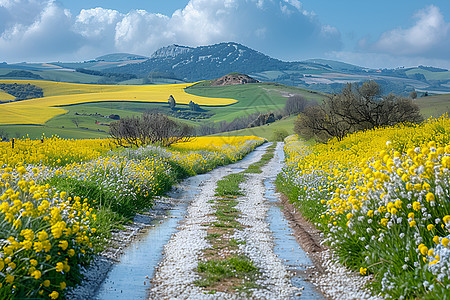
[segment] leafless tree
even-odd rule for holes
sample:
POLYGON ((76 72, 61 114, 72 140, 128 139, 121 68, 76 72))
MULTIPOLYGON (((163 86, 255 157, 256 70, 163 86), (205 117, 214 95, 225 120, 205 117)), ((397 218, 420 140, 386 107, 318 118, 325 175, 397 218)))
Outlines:
POLYGON ((135 117, 124 118, 110 124, 110 134, 118 145, 125 147, 138 147, 142 145, 155 144, 159 144, 163 146, 170 146, 171 144, 188 141, 192 138, 193 128, 185 124, 179 123, 172 120, 165 115, 158 113, 144 113, 141 118, 135 117))
POLYGON ((385 96, 381 96, 381 91, 378 85, 375 81, 369 81, 360 86, 349 83, 340 94, 331 95, 319 106, 308 107, 299 117, 295 122, 295 132, 309 137, 316 136, 319 140, 324 141, 334 137, 341 139, 347 134, 355 131, 406 122, 415 123, 419 123, 423 121, 419 107, 409 98, 400 97, 393 94, 385 96))
POLYGON ((300 113, 304 111, 308 103, 307 99, 301 95, 297 95, 290 96, 287 100, 285 106, 284 111, 286 115, 295 115, 300 113))

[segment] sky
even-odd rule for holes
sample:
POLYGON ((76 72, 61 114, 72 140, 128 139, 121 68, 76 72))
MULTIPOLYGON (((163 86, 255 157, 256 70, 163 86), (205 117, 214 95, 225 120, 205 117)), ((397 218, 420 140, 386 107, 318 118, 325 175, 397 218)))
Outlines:
POLYGON ((391 68, 423 65, 450 68, 450 0, 379 0, 375 1, 351 0, 175 0, 166 1, 146 0, 59 0, 0 0, 0 60, 10 63, 19 62, 85 61, 105 54, 121 52, 150 56, 156 49, 173 44, 192 46, 208 45, 223 42, 237 42, 275 58, 291 61, 319 58, 332 59, 371 68, 391 68))

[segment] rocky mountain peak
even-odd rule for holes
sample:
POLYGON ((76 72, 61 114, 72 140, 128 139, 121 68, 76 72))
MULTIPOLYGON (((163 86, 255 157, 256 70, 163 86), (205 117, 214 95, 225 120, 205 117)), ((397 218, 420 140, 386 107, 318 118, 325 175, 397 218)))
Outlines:
POLYGON ((194 50, 193 48, 186 46, 182 46, 174 44, 166 47, 163 47, 155 51, 151 56, 151 58, 163 58, 174 57, 178 55, 190 52, 194 50))

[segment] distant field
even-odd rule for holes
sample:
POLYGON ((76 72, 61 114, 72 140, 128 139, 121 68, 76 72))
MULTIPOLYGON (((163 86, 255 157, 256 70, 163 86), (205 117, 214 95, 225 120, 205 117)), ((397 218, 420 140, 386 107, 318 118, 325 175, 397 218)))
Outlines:
POLYGON ((294 121, 297 116, 293 116, 267 125, 228 132, 220 133, 212 135, 210 136, 244 136, 253 135, 265 138, 270 141, 272 140, 274 135, 274 131, 277 130, 283 129, 287 131, 289 135, 295 134, 293 130, 294 125, 294 121))
MULTIPOLYGON (((45 80, 60 82, 64 82, 83 83, 90 84, 97 83, 101 76, 90 75, 78 72, 63 70, 56 70, 52 69, 48 70, 43 69, 36 71, 27 71, 40 76, 45 80)), ((13 69, 0 69, 0 75, 5 75, 13 69)), ((10 78, 13 79, 21 79, 19 78, 10 78)))
POLYGON ((8 101, 16 99, 15 98, 15 97, 5 92, 1 89, 0 90, 0 102, 4 101, 8 101))
POLYGON ((424 75, 427 80, 450 80, 450 71, 440 72, 434 72, 426 70, 420 69, 413 69, 405 72, 408 76, 411 76, 417 73, 422 74, 424 75))
POLYGON ((443 95, 439 95, 416 98, 416 102, 420 108, 421 112, 424 116, 424 117, 428 118, 432 116, 434 117, 438 117, 445 113, 450 113, 450 94, 445 94, 443 95))
POLYGON ((192 84, 156 85, 94 85, 28 80, 0 80, 0 82, 9 83, 33 84, 43 88, 45 97, 15 102, 0 104, 2 115, 0 121, 0 125, 43 124, 54 117, 66 113, 67 110, 58 107, 62 106, 98 102, 110 102, 114 101, 125 102, 151 102, 166 103, 170 95, 173 95, 177 103, 183 104, 187 104, 191 101, 204 106, 219 106, 228 105, 238 102, 235 100, 227 98, 203 97, 185 93, 184 89, 192 84))
POLYGON ((254 112, 262 112, 275 111, 284 108, 288 95, 299 94, 312 101, 321 102, 324 97, 324 94, 309 91, 304 89, 273 83, 255 83, 251 84, 213 87, 199 83, 190 87, 185 92, 195 95, 206 97, 210 97, 231 98, 240 101, 234 104, 213 111, 217 114, 211 119, 215 121, 232 121, 234 118, 247 115, 254 112))
MULTIPOLYGON (((218 87, 207 87, 207 84, 198 84, 185 89, 186 84, 157 86, 156 85, 138 86, 96 85, 75 84, 43 81, 13 80, 19 83, 32 83, 43 87, 45 98, 30 100, 8 104, 0 104, 0 108, 3 116, 0 120, 0 135, 5 134, 11 137, 19 137, 29 135, 33 138, 38 138, 44 133, 48 135, 57 134, 65 138, 76 138, 107 137, 108 125, 113 120, 101 117, 116 114, 122 117, 140 115, 144 112, 153 109, 158 109, 162 111, 169 111, 167 100, 170 94, 174 96, 177 103, 176 110, 187 110, 190 99, 199 104, 207 112, 212 114, 211 118, 203 120, 192 120, 178 119, 195 127, 206 122, 232 121, 235 117, 244 117, 254 112, 264 112, 282 109, 288 96, 294 94, 301 94, 310 100, 321 101, 324 95, 317 93, 312 93, 303 89, 270 83, 265 83, 218 87), (161 100, 157 102, 150 97, 135 99, 134 95, 145 93, 147 88, 154 92, 159 91, 161 100), (224 106, 207 106, 203 103, 230 103, 235 104, 224 106), (33 124, 36 126, 28 126, 24 124, 33 124)), ((265 133, 265 127, 253 130, 264 137, 271 138, 272 125, 268 125, 269 132, 265 133)), ((284 119, 279 125, 291 126, 284 119)))

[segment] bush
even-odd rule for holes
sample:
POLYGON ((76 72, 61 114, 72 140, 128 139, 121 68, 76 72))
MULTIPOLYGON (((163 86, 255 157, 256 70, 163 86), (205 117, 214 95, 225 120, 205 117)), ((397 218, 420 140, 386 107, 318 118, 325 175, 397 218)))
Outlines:
POLYGON ((175 143, 189 141, 194 129, 186 124, 179 123, 170 119, 166 115, 159 113, 144 113, 141 118, 135 117, 124 118, 110 124, 110 134, 115 140, 116 144, 124 147, 128 147, 146 145, 158 143, 163 146, 169 146, 175 143))
POLYGON ((286 137, 290 135, 289 134, 286 129, 277 129, 273 131, 272 140, 275 141, 283 142, 286 137))

